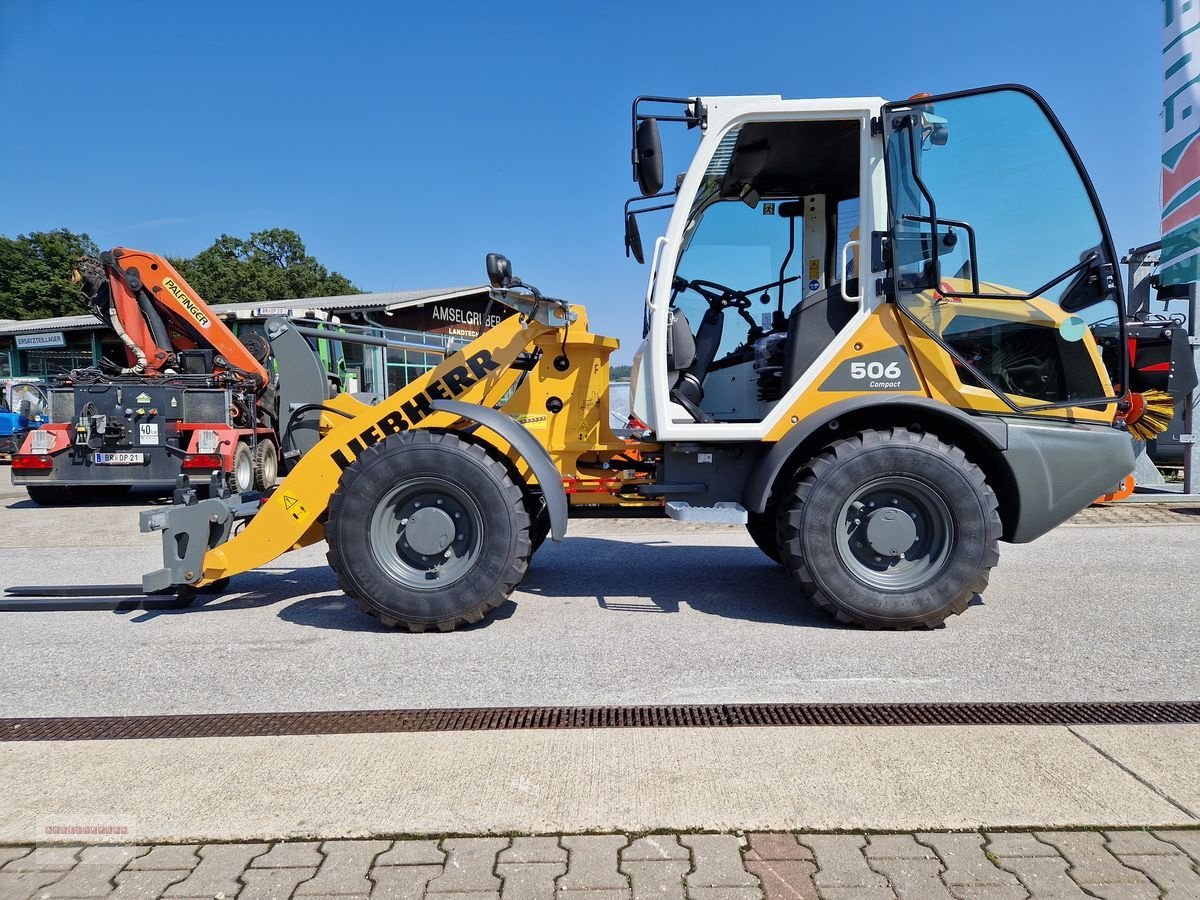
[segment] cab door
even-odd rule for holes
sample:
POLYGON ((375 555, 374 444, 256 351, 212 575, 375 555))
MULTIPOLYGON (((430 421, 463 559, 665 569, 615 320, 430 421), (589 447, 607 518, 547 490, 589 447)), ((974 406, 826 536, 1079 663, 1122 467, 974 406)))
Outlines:
POLYGON ((1091 181, 1061 125, 1041 96, 1022 86, 1002 86, 886 104, 883 108, 890 228, 878 249, 876 268, 881 271, 884 289, 899 307, 930 390, 955 406, 980 412, 1111 420, 1127 379, 1122 296, 1114 247, 1091 181))

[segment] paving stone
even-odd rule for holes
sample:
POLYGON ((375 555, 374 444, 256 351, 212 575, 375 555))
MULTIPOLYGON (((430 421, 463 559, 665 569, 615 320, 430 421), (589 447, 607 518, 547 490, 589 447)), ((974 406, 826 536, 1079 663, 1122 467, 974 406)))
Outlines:
POLYGON ((740 840, 732 835, 708 834, 680 835, 679 842, 690 850, 692 857, 692 869, 685 877, 689 895, 695 898, 695 890, 710 888, 758 888, 758 880, 745 869, 742 857, 740 840))
POLYGON ((265 868, 250 867, 244 871, 241 877, 246 885, 238 896, 238 900, 277 900, 290 897, 299 884, 315 876, 317 868, 313 866, 305 867, 287 867, 274 866, 265 868))
POLYGON ((376 883, 371 895, 372 900, 383 898, 387 900, 420 900, 429 881, 441 874, 442 867, 440 863, 433 865, 411 865, 377 866, 371 870, 371 878, 376 883))
POLYGON ((812 878, 817 869, 814 862, 801 859, 752 859, 748 853, 745 866, 749 872, 758 877, 767 900, 817 900, 818 894, 812 878))
POLYGON ((863 851, 867 839, 861 835, 816 835, 798 834, 796 840, 813 850, 818 868, 813 880, 822 895, 826 894, 826 888, 866 888, 887 887, 886 880, 868 866, 863 851))
POLYGON ((799 844, 793 834, 775 833, 750 833, 748 837, 748 846, 744 855, 746 860, 802 860, 813 861, 814 858, 810 849, 799 844))
MULTIPOLYGON (((628 878, 618 870, 618 852, 629 843, 628 838, 620 835, 570 835, 560 838, 560 844, 568 850, 568 870, 558 881, 557 888, 560 893, 581 890, 592 891, 614 891, 625 897, 629 896, 630 884, 628 878)), ((612 900, 597 896, 578 900, 612 900)))
POLYGON ((181 870, 191 870, 198 864, 199 858, 196 852, 199 845, 164 845, 154 847, 149 853, 134 860, 126 867, 131 870, 146 869, 181 870))
POLYGON ((891 835, 867 835, 868 843, 862 851, 867 860, 882 859, 937 859, 936 853, 929 847, 919 844, 911 834, 895 834, 891 835))
POLYGON ((633 900, 684 900, 685 896, 684 877, 690 868, 690 862, 685 859, 661 859, 657 860, 622 860, 620 871, 629 876, 631 885, 633 900))
POLYGON ((630 862, 672 860, 689 860, 689 851, 680 844, 678 838, 674 835, 656 834, 643 837, 633 841, 620 854, 620 860, 630 862))
POLYGON ((45 898, 67 898, 106 897, 113 889, 112 878, 132 860, 148 852, 150 847, 138 846, 94 846, 85 848, 79 853, 79 862, 59 880, 42 891, 38 896, 45 898))
POLYGON ((555 881, 568 870, 564 852, 564 858, 558 862, 497 862, 496 870, 502 880, 501 900, 552 900, 555 896, 555 881))
POLYGON ((512 863, 561 863, 565 867, 569 855, 555 837, 517 837, 512 840, 511 846, 500 853, 497 860, 499 864, 512 863))
POLYGON ((1193 862, 1200 865, 1200 830, 1161 830, 1153 833, 1161 840, 1172 843, 1181 849, 1192 858, 1193 862))
POLYGON ((201 897, 212 898, 220 892, 227 897, 234 897, 242 887, 238 878, 253 858, 267 851, 269 844, 211 844, 202 846, 197 850, 200 860, 187 879, 170 886, 162 894, 168 897, 201 897))
POLYGON ((1124 865, 1108 851, 1104 835, 1096 832, 1040 832, 1038 837, 1054 846, 1071 866, 1068 873, 1074 882, 1087 888, 1102 885, 1125 885, 1129 887, 1128 896, 1132 899, 1138 897, 1156 898, 1159 892, 1145 875, 1124 865))
POLYGON ((108 896, 108 900, 155 900, 171 885, 187 878, 190 874, 190 869, 171 870, 167 869, 126 869, 115 876, 116 890, 108 896))
POLYGON ((1124 884, 1112 884, 1108 885, 1088 885, 1085 889, 1089 896, 1093 896, 1102 900, 1158 900, 1163 896, 1156 887, 1145 888, 1134 885, 1124 884))
POLYGON ((1111 831, 1105 833, 1108 840, 1108 846, 1109 852, 1117 856, 1130 855, 1173 855, 1180 852, 1178 848, 1169 842, 1163 841, 1148 832, 1142 831, 1111 831))
POLYGON ((283 842, 274 845, 268 852, 255 858, 251 864, 251 868, 318 868, 324 859, 319 850, 320 842, 283 842))
POLYGON ((702 887, 695 888, 691 887, 686 888, 689 900, 762 900, 763 892, 758 886, 753 887, 714 887, 710 888, 702 887))
POLYGON ((629 900, 631 895, 629 888, 624 889, 566 890, 559 889, 556 896, 562 900, 629 900))
POLYGON ((81 847, 65 847, 50 846, 35 848, 30 852, 3 865, 3 872, 64 872, 74 867, 81 847))
POLYGON ((0 847, 0 869, 9 862, 26 856, 34 849, 28 845, 23 847, 0 847))
POLYGON ((442 874, 430 882, 427 889, 429 893, 455 893, 478 892, 497 894, 502 884, 493 872, 498 854, 510 844, 509 838, 449 838, 442 841, 442 848, 447 854, 442 874))
POLYGON ((340 840, 321 842, 320 849, 323 859, 315 877, 300 884, 296 890, 296 896, 326 895, 331 896, 354 895, 369 896, 373 886, 367 875, 377 857, 392 846, 390 841, 370 841, 340 840))
POLYGON ((943 867, 940 861, 934 856, 930 858, 874 858, 869 863, 872 869, 885 877, 892 890, 900 900, 954 900, 953 896, 941 880, 940 875, 943 867))
POLYGON ((0 897, 4 900, 23 900, 34 895, 38 890, 57 881, 61 876, 61 872, 49 871, 6 871, 0 873, 0 897))
POLYGON ((1060 855, 1056 848, 1048 845, 1039 840, 1032 834, 1025 832, 1020 833, 993 832, 985 834, 986 841, 985 850, 997 857, 1052 857, 1060 855))
POLYGON ((441 866, 447 854, 439 848, 436 840, 397 840, 391 849, 376 858, 374 866, 426 866, 430 865, 441 866))
POLYGON ((1192 865, 1192 860, 1181 852, 1174 856, 1156 855, 1123 855, 1119 857, 1124 864, 1142 871, 1171 898, 1179 897, 1200 898, 1200 876, 1192 865))
MULTIPOLYGON (((958 894, 955 885, 980 886, 1007 886, 1020 888, 1020 883, 1012 874, 999 868, 988 859, 983 850, 984 839, 981 834, 973 833, 955 834, 933 833, 918 833, 917 840, 936 850, 945 867, 941 880, 951 888, 952 893, 958 894)), ((1024 895, 1024 891, 1019 891, 1018 896, 1024 895)))
POLYGON ((896 894, 888 887, 833 887, 821 889, 821 897, 825 900, 896 900, 896 894))
POLYGON ((1003 885, 962 885, 953 887, 950 892, 960 900, 1027 900, 1030 896, 1029 892, 1022 886, 1018 884, 1013 886, 1003 885))
POLYGON ((1009 858, 999 858, 998 865, 1016 876, 1035 898, 1051 900, 1085 900, 1089 896, 1066 874, 1069 867, 1067 860, 1061 857, 1013 857, 1009 858))

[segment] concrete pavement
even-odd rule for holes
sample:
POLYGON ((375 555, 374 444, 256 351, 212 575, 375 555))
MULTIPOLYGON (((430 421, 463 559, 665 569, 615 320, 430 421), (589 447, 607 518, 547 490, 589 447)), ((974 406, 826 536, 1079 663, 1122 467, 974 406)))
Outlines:
POLYGON ((106 823, 123 827, 116 839, 155 842, 295 839, 455 833, 487 834, 673 830, 820 830, 1163 826, 1200 826, 1200 725, 1038 727, 791 727, 588 729, 13 743, 0 744, 0 842, 19 843, 52 839, 61 825, 106 823))
MULTIPOLYGON (((742 528, 682 528, 663 520, 573 520, 569 540, 540 550, 515 600, 482 625, 450 635, 392 633, 358 612, 337 589, 319 546, 285 556, 265 569, 236 578, 231 594, 174 613, 0 613, 0 715, 77 715, 460 706, 842 701, 870 702, 1195 699, 1200 684, 1200 590, 1196 585, 1197 515, 1142 520, 1122 511, 1119 525, 1067 525, 1032 545, 1006 546, 983 601, 932 632, 886 633, 839 627, 799 598, 786 574, 756 550, 742 528)), ((11 497, 0 511, 0 580, 5 584, 57 582, 130 582, 156 563, 156 537, 136 533, 137 505, 42 510, 11 497)))

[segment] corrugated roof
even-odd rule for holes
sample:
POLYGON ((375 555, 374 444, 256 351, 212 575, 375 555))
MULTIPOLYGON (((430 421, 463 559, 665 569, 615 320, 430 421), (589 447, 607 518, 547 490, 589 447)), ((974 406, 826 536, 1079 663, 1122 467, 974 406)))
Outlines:
MULTIPOLYGON (((212 305, 213 312, 223 316, 250 317, 300 313, 316 310, 332 312, 352 310, 374 311, 387 311, 487 293, 486 285, 394 292, 385 292, 273 301, 253 301, 212 305)), ((40 332, 64 331, 105 326, 91 314, 31 320, 0 320, 0 336, 40 332)))

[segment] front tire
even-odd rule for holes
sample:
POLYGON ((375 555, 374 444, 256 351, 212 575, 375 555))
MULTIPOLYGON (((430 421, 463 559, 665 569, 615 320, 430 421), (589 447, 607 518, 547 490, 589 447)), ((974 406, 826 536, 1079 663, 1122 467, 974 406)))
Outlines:
POLYGON ((776 563, 782 563, 779 534, 779 520, 778 509, 770 505, 763 513, 748 511, 747 529, 756 546, 769 558, 776 563))
POLYGON ((530 520, 522 490, 512 480, 504 462, 481 445, 464 441, 455 434, 416 430, 393 435, 365 451, 344 473, 332 498, 325 532, 329 547, 328 560, 343 590, 366 612, 379 618, 385 625, 423 632, 429 627, 448 632, 461 624, 477 622, 507 599, 525 575, 531 550, 530 520))
POLYGON ((866 431, 838 441, 819 453, 802 471, 785 506, 781 526, 781 548, 785 565, 813 603, 843 622, 878 628, 932 627, 965 610, 972 598, 986 588, 990 569, 999 561, 998 540, 1002 530, 995 497, 982 471, 961 451, 932 435, 898 428, 866 431))

